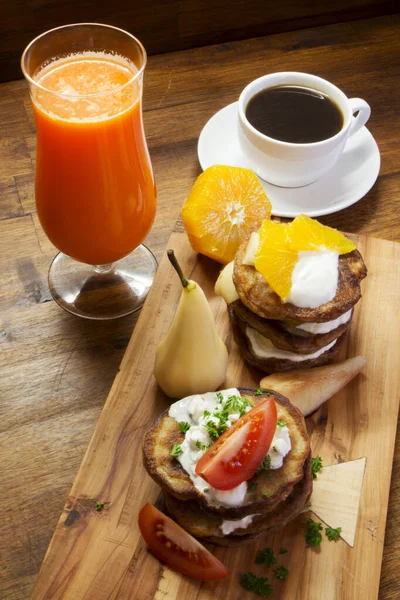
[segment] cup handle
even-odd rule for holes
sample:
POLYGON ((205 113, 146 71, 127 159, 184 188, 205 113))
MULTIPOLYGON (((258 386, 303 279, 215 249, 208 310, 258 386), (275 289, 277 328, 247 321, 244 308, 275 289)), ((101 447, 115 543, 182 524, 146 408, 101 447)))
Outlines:
POLYGON ((358 98, 352 98, 348 100, 352 113, 358 112, 358 115, 354 118, 352 120, 349 131, 349 137, 353 136, 356 133, 365 125, 369 118, 371 113, 371 109, 367 102, 362 99, 358 98))

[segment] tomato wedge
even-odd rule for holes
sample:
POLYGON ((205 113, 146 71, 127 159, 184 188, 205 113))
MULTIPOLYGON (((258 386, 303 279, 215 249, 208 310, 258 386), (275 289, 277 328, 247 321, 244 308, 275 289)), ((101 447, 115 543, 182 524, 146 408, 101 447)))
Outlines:
POLYGON ((229 570, 199 542, 172 520, 161 512, 150 503, 146 503, 139 512, 138 522, 141 533, 147 545, 156 557, 173 569, 184 575, 201 580, 217 580, 227 577, 229 570))
POLYGON ((276 428, 277 420, 276 404, 273 397, 269 397, 244 415, 232 426, 227 429, 210 447, 197 463, 195 471, 212 486, 219 490, 229 490, 252 477, 264 459, 271 445, 276 428))

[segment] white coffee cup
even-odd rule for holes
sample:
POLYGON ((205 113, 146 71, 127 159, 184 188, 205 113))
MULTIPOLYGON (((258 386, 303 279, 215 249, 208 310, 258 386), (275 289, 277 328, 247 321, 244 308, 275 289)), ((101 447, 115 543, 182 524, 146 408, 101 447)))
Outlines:
POLYGON ((371 111, 370 107, 364 100, 357 98, 348 99, 342 91, 331 83, 319 77, 309 74, 297 72, 279 72, 263 76, 253 81, 245 87, 239 98, 238 107, 238 132, 240 147, 248 162, 259 177, 270 183, 284 187, 298 187, 307 185, 317 180, 333 167, 340 155, 348 138, 356 133, 368 121, 371 111), (334 136, 319 142, 307 143, 289 143, 274 139, 265 135, 253 127, 245 116, 246 107, 251 98, 261 91, 273 87, 284 85, 294 85, 306 87, 319 91, 329 96, 339 107, 343 115, 343 125, 340 131, 334 136), (358 115, 354 116, 357 111, 358 115))

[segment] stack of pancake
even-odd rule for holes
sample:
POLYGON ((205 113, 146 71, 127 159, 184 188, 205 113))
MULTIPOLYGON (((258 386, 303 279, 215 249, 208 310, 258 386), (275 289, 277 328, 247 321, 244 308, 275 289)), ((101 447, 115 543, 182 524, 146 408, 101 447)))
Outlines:
POLYGON ((229 314, 235 338, 245 359, 250 365, 268 373, 318 366, 326 363, 337 354, 344 341, 352 319, 354 306, 361 297, 360 282, 366 275, 367 271, 360 253, 356 250, 339 256, 339 275, 336 295, 332 300, 316 308, 300 308, 288 302, 284 303, 270 287, 253 265, 243 264, 248 242, 246 241, 239 247, 234 261, 233 280, 239 299, 229 304, 229 314))
POLYGON ((278 422, 284 421, 289 430, 291 449, 285 457, 281 468, 258 471, 247 483, 247 490, 243 502, 236 506, 222 506, 196 488, 191 479, 176 458, 171 456, 171 448, 176 444, 181 444, 184 436, 177 421, 166 412, 162 413, 145 435, 143 445, 144 464, 149 474, 162 488, 167 509, 171 516, 188 532, 201 540, 215 543, 226 546, 235 546, 248 542, 261 535, 269 535, 276 532, 304 510, 312 490, 310 445, 303 416, 286 398, 274 391, 264 390, 262 395, 255 395, 253 390, 240 390, 242 397, 248 397, 251 406, 261 402, 268 396, 273 396, 276 402, 278 422))

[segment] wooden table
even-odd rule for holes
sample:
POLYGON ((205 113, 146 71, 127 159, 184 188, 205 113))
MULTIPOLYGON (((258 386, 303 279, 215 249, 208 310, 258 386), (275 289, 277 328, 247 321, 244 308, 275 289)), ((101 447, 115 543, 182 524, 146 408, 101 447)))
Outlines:
MULTIPOLYGON (((35 210, 33 188, 35 152, 35 126, 26 85, 22 80, 0 85, 0 311, 1 376, 0 391, 0 532, 0 599, 21 600, 29 597, 43 557, 136 321, 135 315, 109 323, 86 322, 65 313, 52 301, 47 285, 47 269, 55 251, 41 230, 35 210)), ((361 202, 339 213, 320 219, 325 223, 345 230, 400 241, 400 181, 397 145, 399 133, 396 106, 397 88, 400 81, 398 58, 400 51, 399 16, 392 16, 340 24, 155 56, 149 59, 145 81, 145 125, 158 187, 158 215, 147 243, 160 258, 182 204, 200 170, 196 153, 197 139, 203 125, 219 109, 237 99, 242 88, 251 80, 268 72, 287 70, 311 72, 328 79, 343 89, 347 95, 364 97, 372 106, 372 115, 368 126, 380 147, 382 162, 380 177, 374 187, 361 202)), ((395 455, 381 583, 381 600, 398 599, 400 595, 400 543, 398 533, 400 525, 400 445, 398 440, 395 455)))

